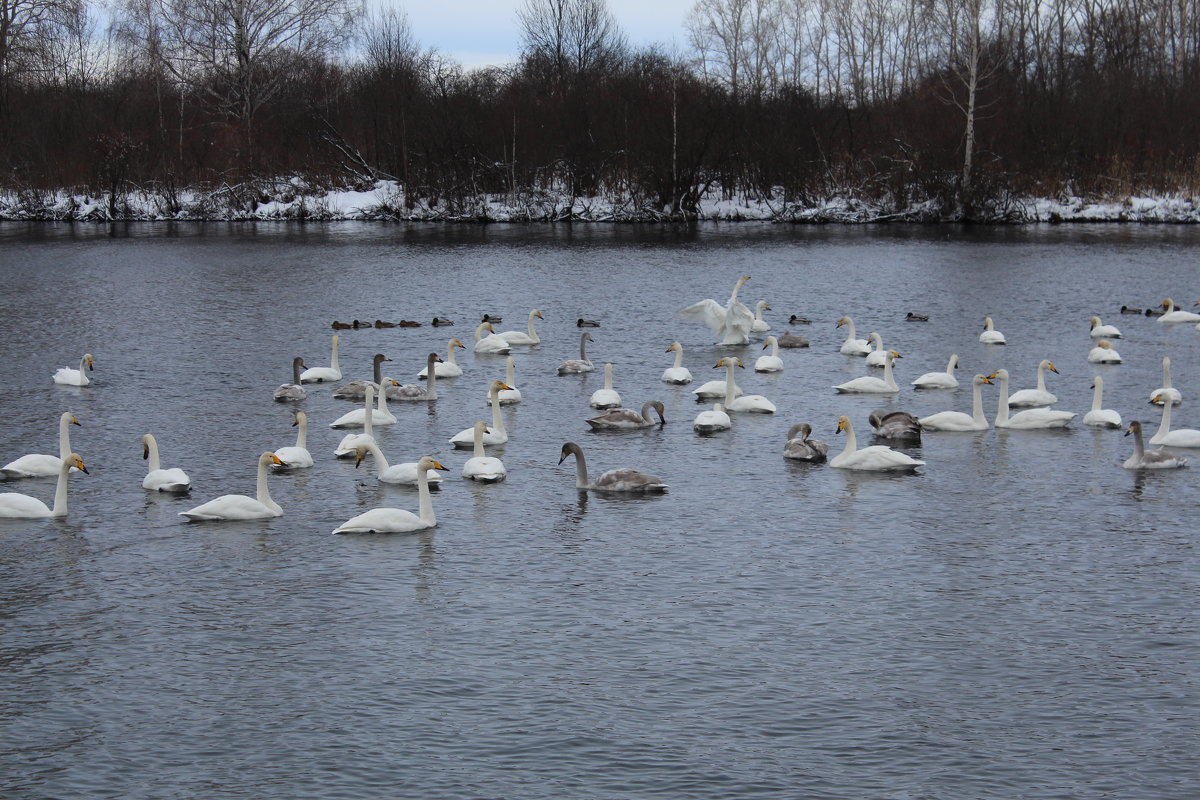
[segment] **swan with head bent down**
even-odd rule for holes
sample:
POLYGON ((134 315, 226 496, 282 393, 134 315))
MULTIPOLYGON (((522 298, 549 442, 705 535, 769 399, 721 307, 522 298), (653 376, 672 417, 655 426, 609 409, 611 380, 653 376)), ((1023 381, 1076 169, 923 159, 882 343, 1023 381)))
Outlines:
POLYGON ((847 337, 840 348, 840 352, 847 355, 860 356, 867 356, 871 351, 871 344, 865 339, 856 338, 856 331, 854 322, 852 318, 848 316, 843 316, 837 322, 836 327, 847 326, 847 337))
POLYGON ((540 338, 536 331, 534 322, 535 318, 544 320, 541 310, 533 309, 528 316, 527 328, 527 332, 515 331, 508 331, 497 334, 496 335, 510 344, 523 345, 535 345, 540 343, 540 338))
POLYGON ((272 500, 268 490, 267 477, 269 466, 283 464, 272 451, 268 451, 259 456, 255 497, 232 494, 224 495, 179 514, 189 520, 200 521, 244 520, 263 519, 283 516, 283 509, 272 500))
POLYGON ((502 460, 496 457, 487 456, 484 449, 483 438, 487 429, 485 421, 477 421, 473 427, 474 438, 473 443, 473 456, 464 463, 462 470, 462 477, 469 480, 473 480, 485 483, 495 483, 505 479, 507 472, 506 468, 502 460))
POLYGON ((63 385, 86 386, 90 384, 90 379, 86 376, 86 371, 94 371, 94 362, 92 354, 85 354, 81 359, 78 369, 62 367, 57 370, 52 377, 54 383, 63 385))
POLYGON ((475 331, 474 352, 478 354, 507 354, 512 350, 508 341, 496 334, 491 322, 482 322, 475 331), (490 334, 486 338, 482 335, 486 331, 490 334))
POLYGON ((787 441, 784 447, 784 458, 815 463, 826 461, 828 446, 825 442, 809 439, 813 428, 807 423, 797 423, 790 428, 787 434, 787 441))
POLYGON ((1114 410, 1102 408, 1103 379, 1098 375, 1093 378, 1092 386, 1093 390, 1093 400, 1091 408, 1081 420, 1082 424, 1092 427, 1121 428, 1122 420, 1120 414, 1114 410))
POLYGON ((937 431, 981 431, 989 429, 989 424, 984 415, 982 400, 982 384, 992 384, 986 375, 976 374, 972 380, 972 415, 957 411, 944 411, 919 419, 922 430, 937 431))
POLYGON ((0 468, 0 477, 6 480, 57 476, 63 460, 71 454, 69 425, 81 425, 72 412, 63 412, 59 419, 59 456, 45 454, 26 454, 0 468))
POLYGON ((718 368, 722 366, 726 367, 726 392, 723 405, 726 412, 762 413, 775 413, 777 407, 763 395, 744 395, 738 396, 738 388, 735 381, 734 372, 735 367, 744 369, 744 365, 738 358, 728 356, 721 359, 713 368, 718 368))
POLYGON ((959 383, 954 374, 959 362, 958 354, 951 354, 945 372, 930 372, 922 374, 910 384, 919 389, 946 389, 957 388, 959 383))
POLYGON ((640 429, 652 427, 655 423, 651 415, 652 411, 657 412, 659 426, 665 424, 664 405, 661 401, 652 400, 646 402, 639 413, 627 408, 614 408, 599 416, 591 418, 585 420, 593 430, 621 430, 640 429))
POLYGON ((693 377, 690 371, 682 365, 683 355, 683 347, 680 342, 676 341, 667 347, 666 352, 675 352, 675 358, 673 366, 666 368, 662 374, 661 380, 667 383, 679 385, 685 385, 693 382, 693 377))
POLYGON ((382 382, 382 362, 393 360, 380 352, 373 357, 372 380, 355 380, 336 389, 333 393, 333 398, 360 402, 364 399, 366 387, 371 385, 377 393, 382 382))
POLYGON ((899 387, 895 381, 893 373, 893 363, 895 359, 903 357, 896 351, 887 351, 883 379, 872 376, 863 376, 832 387, 841 393, 865 393, 882 394, 899 392, 899 387))
POLYGON ((749 343, 749 335, 755 318, 747 306, 738 300, 738 295, 742 287, 751 277, 743 276, 738 278, 730 297, 724 306, 711 299, 702 300, 678 312, 679 316, 686 320, 702 322, 721 340, 716 343, 722 345, 743 345, 749 343))
POLYGON ((1065 428, 1077 415, 1077 413, 1061 411, 1043 407, 1026 409, 1015 414, 1010 417, 1008 391, 1009 373, 1004 369, 1000 369, 988 376, 990 379, 999 379, 999 394, 997 415, 994 424, 996 428, 1027 430, 1040 429, 1065 428))
MULTIPOLYGON (((498 380, 493 380, 490 385, 489 392, 489 400, 492 407, 492 424, 483 436, 483 444, 488 445, 497 445, 506 443, 509 439, 500 410, 499 393, 504 390, 513 388, 498 380)), ((461 431, 453 436, 449 441, 456 449, 467 449, 473 447, 475 434, 474 426, 461 431)))
POLYGON ((1144 447, 1142 436, 1142 424, 1138 421, 1132 421, 1126 431, 1125 435, 1134 435, 1134 453, 1122 464, 1125 469, 1168 469, 1185 467, 1187 463, 1186 459, 1172 452, 1162 448, 1146 451, 1144 447))
POLYGON ((585 331, 580 335, 580 355, 579 359, 569 359, 561 363, 557 368, 557 375, 561 375, 579 374, 594 371, 595 367, 588 357, 586 351, 586 343, 595 340, 589 332, 585 331))
POLYGON ((306 391, 301 385, 300 377, 302 370, 306 368, 302 357, 298 356, 293 359, 293 383, 280 385, 274 392, 274 400, 280 402, 299 401, 306 399, 306 391))
MULTIPOLYGON (((460 377, 463 373, 461 366, 456 363, 456 348, 465 349, 465 345, 457 338, 451 338, 448 343, 446 358, 436 363, 434 369, 437 378, 447 378, 460 377)), ((424 367, 416 376, 423 379, 428 377, 428 367, 424 367)))
POLYGON ((1181 429, 1171 430, 1172 404, 1162 402, 1162 415, 1159 428, 1149 442, 1153 445, 1163 445, 1190 448, 1200 448, 1200 430, 1192 429, 1181 429))
POLYGON ((924 461, 916 460, 905 454, 882 445, 876 445, 858 449, 854 431, 848 416, 839 416, 836 433, 847 433, 845 450, 829 461, 830 466, 843 469, 870 471, 910 471, 924 465, 924 461))
POLYGON ((580 490, 592 490, 613 492, 636 493, 659 492, 665 491, 668 487, 660 478, 629 468, 619 468, 606 471, 593 482, 589 481, 584 454, 578 444, 571 442, 563 444, 558 464, 562 464, 571 455, 575 455, 577 477, 576 488, 580 490))
POLYGON ((147 461, 148 471, 142 483, 143 489, 171 493, 184 493, 189 491, 192 485, 190 477, 181 468, 173 468, 165 469, 161 468, 158 445, 153 434, 146 434, 142 437, 143 449, 143 459, 147 461))
POLYGON ((1046 390, 1045 373, 1046 369, 1058 374, 1058 370, 1050 360, 1042 360, 1037 369, 1037 385, 1035 389, 1028 389, 1015 392, 1008 399, 1009 407, 1029 407, 1050 406, 1057 402, 1057 396, 1046 390))
POLYGON ((611 362, 604 365, 604 383, 602 388, 594 391, 589 401, 589 405, 600 410, 621 406, 621 399, 619 393, 613 389, 613 366, 611 362))
POLYGON ((1087 357, 1088 363, 1117 364, 1123 363, 1120 355, 1108 340, 1102 339, 1097 343, 1096 347, 1092 348, 1087 357))
MULTIPOLYGON (((412 485, 417 484, 420 476, 419 462, 407 462, 396 464, 389 463, 378 444, 372 441, 359 444, 353 450, 355 457, 355 468, 359 466, 367 454, 373 456, 375 463, 377 479, 382 483, 406 485, 412 485)), ((427 472, 429 483, 441 483, 442 477, 436 470, 427 472)))
POLYGON ((333 334, 331 342, 331 365, 327 367, 320 367, 310 368, 301 373, 300 378, 303 383, 335 381, 341 380, 342 374, 339 364, 339 335, 333 334))
POLYGON ((274 451, 277 458, 281 463, 271 465, 280 469, 298 469, 312 467, 314 463, 313 459, 307 448, 307 414, 302 411, 297 411, 294 415, 292 426, 298 428, 296 441, 295 445, 279 448, 274 451))
POLYGON ((446 468, 433 458, 426 456, 417 461, 419 510, 418 515, 403 509, 387 507, 375 508, 358 515, 346 521, 331 533, 337 534, 360 533, 405 533, 428 529, 436 526, 436 518, 433 510, 430 492, 428 475, 431 470, 445 470, 446 468))
POLYGON ((53 507, 46 506, 44 502, 28 495, 10 492, 0 493, 0 519, 24 519, 65 517, 68 511, 67 496, 69 472, 73 469, 88 473, 81 457, 76 453, 71 453, 62 459, 59 468, 53 507))

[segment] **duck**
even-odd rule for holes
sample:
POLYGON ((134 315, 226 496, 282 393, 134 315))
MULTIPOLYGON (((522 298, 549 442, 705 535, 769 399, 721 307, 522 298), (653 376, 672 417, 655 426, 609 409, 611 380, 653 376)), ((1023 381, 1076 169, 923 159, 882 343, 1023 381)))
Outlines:
MULTIPOLYGON (((449 378, 460 377, 463 373, 461 366, 456 363, 456 348, 466 349, 465 345, 457 338, 452 338, 448 341, 446 358, 438 361, 434 367, 437 378, 449 378)), ((428 365, 417 374, 417 378, 427 378, 428 365)))
POLYGON ((652 427, 655 423, 651 415, 652 411, 657 412, 658 418, 657 424, 661 426, 665 424, 665 408, 663 402, 656 400, 646 401, 639 413, 627 408, 613 408, 598 416, 584 420, 594 430, 621 430, 640 429, 652 427))
POLYGON ((510 343, 495 333, 491 322, 483 322, 476 328, 475 335, 474 352, 478 354, 508 354, 511 350, 510 343), (487 337, 482 336, 485 331, 490 332, 487 337))
POLYGON ((724 306, 711 299, 702 300, 678 312, 679 316, 687 320, 702 322, 720 339, 717 344, 726 346, 747 344, 754 319, 753 315, 747 307, 738 300, 738 294, 745 283, 750 280, 750 276, 742 276, 737 279, 730 297, 724 306))
POLYGON ((336 458, 348 458, 354 456, 356 447, 366 444, 372 444, 376 441, 373 435, 373 414, 369 413, 372 409, 375 400, 376 390, 373 385, 368 385, 364 392, 363 423, 363 433, 357 433, 345 434, 334 452, 336 458))
POLYGON ((148 433, 142 436, 143 452, 143 459, 148 461, 148 471, 142 482, 143 488, 147 490, 180 494, 190 491, 192 484, 190 477, 181 468, 173 468, 165 469, 161 468, 159 450, 155 437, 148 433))
POLYGON ((336 528, 332 533, 337 534, 364 533, 406 533, 428 529, 436 526, 436 517, 433 510, 427 474, 432 470, 446 470, 435 458, 426 456, 417 461, 419 510, 418 515, 403 509, 384 507, 371 509, 348 520, 336 528))
POLYGON ((1162 361, 1163 373, 1163 385, 1150 394, 1151 403, 1161 404, 1163 402, 1170 401, 1172 405, 1179 405, 1182 401, 1182 396, 1179 390, 1173 387, 1171 375, 1171 362, 1169 357, 1163 357, 1162 361))
POLYGON ((1163 445, 1190 448, 1200 448, 1200 430, 1192 429, 1181 429, 1171 430, 1172 404, 1164 402, 1162 404, 1162 415, 1159 428, 1148 442, 1153 445, 1163 445))
POLYGON ((929 316, 927 315, 915 313, 910 311, 907 314, 905 318, 906 321, 912 321, 925 322, 929 320, 929 316))
POLYGON ((422 323, 418 321, 401 319, 396 324, 397 327, 408 328, 413 328, 422 327, 422 323))
POLYGON ((351 324, 351 328, 356 329, 362 329, 371 328, 372 326, 371 322, 362 321, 354 319, 351 324))
POLYGON ((840 352, 847 355, 858 356, 867 356, 871 351, 871 346, 867 340, 856 338, 856 332, 854 323, 851 317, 847 316, 843 316, 837 322, 836 327, 847 326, 847 337, 840 348, 840 352))
POLYGON ((778 354, 779 350, 779 344, 776 335, 767 336, 762 349, 771 349, 770 354, 758 357, 755 363, 754 370, 757 372, 779 372, 784 370, 784 363, 778 354))
POLYGON ((754 315, 751 327, 751 332, 765 332, 770 330, 770 325, 763 319, 762 314, 764 310, 772 310, 766 300, 759 300, 755 305, 754 315))
POLYGON ((59 456, 32 453, 24 455, 4 465, 0 470, 0 478, 7 480, 48 477, 58 476, 63 460, 71 454, 70 425, 82 426, 76 416, 70 412, 62 412, 59 417, 58 435, 59 456))
POLYGON ((1152 307, 1145 310, 1144 315, 1148 317, 1160 317, 1164 315, 1164 310, 1158 309, 1152 307))
POLYGON ((481 322, 501 323, 504 319, 499 315, 494 315, 486 313, 481 317, 481 322))
POLYGON ((1072 412, 1060 411, 1043 407, 1026 409, 1015 414, 1010 418, 1009 413, 1008 382, 1010 377, 1006 369, 1000 369, 987 377, 999 380, 999 389, 998 412, 994 423, 996 428, 1017 429, 1036 429, 1065 428, 1078 415, 1072 412))
POLYGON ((579 359, 569 359, 561 363, 557 368, 557 375, 561 375, 579 374, 594 371, 595 367, 587 356, 586 349, 586 343, 595 340, 588 331, 584 331, 580 337, 580 355, 579 359))
POLYGON ((921 424, 916 416, 908 412, 900 410, 890 411, 882 409, 876 409, 869 414, 869 421, 877 438, 920 442, 921 436, 921 424))
POLYGON ((86 375, 86 371, 94 371, 94 359, 91 353, 82 356, 78 369, 62 367, 57 370, 52 377, 54 383, 62 385, 83 386, 90 385, 91 381, 86 375))
MULTIPOLYGON (((394 464, 389 463, 378 444, 373 441, 368 442, 364 441, 353 448, 356 469, 368 454, 374 457, 377 479, 382 483, 401 485, 417 485, 420 477, 419 462, 409 462, 394 464)), ((440 484, 442 480, 441 474, 435 470, 439 467, 426 473, 428 482, 432 484, 440 484)))
POLYGON ((506 477, 507 472, 503 461, 496 457, 487 456, 484 449, 483 438, 487 430, 486 422, 478 420, 473 427, 474 438, 473 443, 474 455, 464 463, 462 470, 462 478, 485 483, 492 483, 503 481, 506 477))
POLYGON ((1163 312, 1158 318, 1158 322, 1163 323, 1200 322, 1200 314, 1177 309, 1172 299, 1168 297, 1161 304, 1163 312))
POLYGON ((435 316, 430 324, 434 327, 454 326, 454 322, 447 318, 435 316))
POLYGON ((216 521, 265 519, 283 516, 283 510, 270 496, 267 483, 268 467, 283 464, 271 450, 261 454, 258 460, 256 496, 229 494, 221 496, 179 514, 191 521, 216 521))
POLYGON ((307 436, 308 424, 306 412, 301 411, 295 411, 292 426, 298 428, 295 445, 279 448, 273 451, 280 464, 271 463, 273 468, 284 469, 297 469, 308 468, 314 466, 314 461, 307 447, 307 436))
POLYGON ((793 314, 789 318, 789 323, 794 325, 799 324, 811 324, 811 319, 793 314))
POLYGON ((426 385, 414 384, 408 384, 397 386, 394 390, 384 390, 388 399, 413 402, 422 401, 437 401, 437 395, 436 382, 438 377, 436 365, 442 362, 440 355, 434 351, 428 354, 426 367, 423 371, 426 377, 426 385))
POLYGON ((815 463, 824 462, 827 457, 828 446, 825 442, 809 439, 813 428, 807 423, 797 423, 792 425, 787 434, 787 440, 784 447, 784 458, 815 463))
MULTIPOLYGON (((506 376, 503 383, 510 388, 500 390, 498 397, 498 401, 500 405, 512 405, 521 402, 523 398, 520 389, 516 387, 515 376, 515 358, 510 354, 506 359, 506 376)), ((484 401, 490 404, 490 395, 484 401)))
POLYGON ((306 399, 306 391, 301 384, 301 371, 306 368, 302 357, 298 356, 293 359, 293 383, 280 385, 274 392, 274 400, 278 402, 300 401, 306 399))
POLYGON ((1143 309, 1133 308, 1125 305, 1121 305, 1119 312, 1122 314, 1131 314, 1140 315, 1144 314, 1143 309))
POLYGON ((372 365, 373 381, 359 380, 352 381, 340 387, 333 392, 333 398, 361 402, 365 395, 365 390, 369 384, 378 393, 382 379, 382 363, 393 360, 381 353, 376 353, 373 358, 372 365))
POLYGON ((985 344, 1006 345, 1006 340, 1003 334, 995 329, 992 317, 984 317, 984 330, 979 336, 979 341, 985 344))
POLYGON ((1187 463, 1186 459, 1172 452, 1162 448, 1145 451, 1142 436, 1142 424, 1138 421, 1132 421, 1125 433, 1126 436, 1134 435, 1134 453, 1122 464, 1125 469, 1168 469, 1185 467, 1187 463))
POLYGON ((924 461, 914 459, 906 454, 882 445, 876 445, 858 449, 856 445, 856 439, 851 422, 847 416, 839 416, 836 433, 846 433, 847 438, 845 448, 842 452, 829 461, 830 466, 841 469, 868 471, 911 471, 926 464, 924 461))
POLYGON ((683 354, 683 347, 680 342, 674 341, 666 348, 666 352, 675 352, 675 358, 673 366, 666 368, 662 374, 661 381, 667 383, 678 385, 685 385, 693 382, 693 377, 689 369, 682 366, 683 354))
POLYGON ((1112 325, 1107 325, 1103 324, 1099 316, 1092 316, 1090 319, 1090 338, 1121 338, 1122 336, 1118 328, 1112 325))
POLYGON ((876 394, 895 393, 899 392, 899 387, 894 379, 893 370, 894 359, 903 358, 897 351, 886 351, 886 357, 883 378, 871 376, 863 376, 832 387, 841 393, 872 393, 876 394))
POLYGON ((576 327, 580 328, 589 327, 595 328, 601 326, 598 321, 584 318, 579 318, 576 322, 576 327))
POLYGON ((978 373, 972 380, 972 414, 968 415, 958 411, 946 411, 933 414, 919 419, 922 430, 939 431, 981 431, 989 429, 989 424, 984 415, 982 400, 982 385, 991 383, 988 377, 978 373))
POLYGON ((302 383, 337 381, 342 378, 342 372, 339 365, 339 335, 333 334, 331 342, 331 365, 327 367, 319 367, 309 368, 302 372, 300 378, 302 383))
POLYGON ((745 368, 741 360, 734 357, 724 357, 713 368, 724 366, 726 370, 726 391, 723 406, 726 413, 733 412, 756 413, 776 413, 776 406, 763 395, 745 395, 740 393, 736 384, 734 374, 734 368, 745 368))
POLYGON ((337 330, 347 330, 353 328, 353 325, 350 323, 346 323, 335 320, 331 324, 332 329, 337 330))
POLYGON ((1101 339, 1094 348, 1089 351, 1087 358, 1088 363, 1118 364, 1122 363, 1121 355, 1113 348, 1113 344, 1106 339, 1101 339))
MULTIPOLYGON (((344 428, 364 426, 369 418, 373 426, 383 426, 395 424, 396 418, 387 408, 386 391, 380 391, 376 398, 377 405, 373 410, 368 402, 364 407, 348 412, 329 424, 330 428, 344 428)), ((385 376, 382 381, 385 388, 389 385, 399 385, 395 380, 385 376)), ((372 387, 368 387, 364 397, 369 397, 375 394, 372 387)))
POLYGON ((594 391, 589 401, 589 405, 598 409, 606 409, 621 406, 620 394, 613 389, 613 363, 606 363, 604 367, 604 383, 602 388, 594 391))
POLYGON ((1052 405, 1058 401, 1057 396, 1046 390, 1045 375, 1046 369, 1058 374, 1058 370, 1050 360, 1042 360, 1039 364, 1037 370, 1037 383, 1036 388, 1017 391, 1008 399, 1008 406, 1013 407, 1039 407, 1052 405))
MULTIPOLYGON (((484 436, 484 445, 496 445, 506 443, 509 438, 500 412, 499 393, 504 390, 513 388, 498 380, 493 380, 490 385, 489 392, 489 400, 492 407, 492 422, 484 436)), ((472 448, 474 443, 474 427, 463 430, 453 436, 449 441, 455 447, 461 449, 472 448)))
POLYGON ((28 495, 12 492, 0 493, 0 518, 7 519, 58 518, 67 516, 68 510, 67 494, 68 488, 68 474, 73 469, 89 474, 82 459, 77 453, 69 453, 61 461, 59 468, 53 507, 46 506, 44 502, 28 495))
POLYGON ((778 343, 781 348, 804 348, 810 346, 810 341, 806 338, 797 334, 793 334, 786 330, 784 334, 778 337, 778 343))
POLYGON ((591 490, 611 492, 633 493, 664 492, 668 487, 661 478, 628 468, 619 468, 606 471, 593 482, 589 481, 584 453, 578 444, 569 441, 562 446, 559 462, 560 466, 570 455, 576 458, 576 488, 580 490, 591 490))
POLYGON ((959 383, 954 374, 959 362, 958 354, 951 354, 944 372, 926 372, 910 383, 918 389, 948 389, 957 388, 959 383))
POLYGON ((722 403, 718 402, 713 405, 712 409, 700 412, 694 420, 693 428, 696 433, 709 433, 731 429, 731 419, 726 412, 722 403))
POLYGON ((374 327, 378 329, 387 328, 393 328, 398 326, 397 323, 382 321, 384 320, 377 319, 374 323, 374 327))
POLYGON ((868 341, 874 344, 874 349, 866 355, 866 361, 865 362, 868 367, 877 367, 881 368, 885 366, 887 350, 884 348, 882 339, 880 334, 876 332, 872 332, 868 337, 868 341))
POLYGON ((527 325, 527 332, 515 331, 507 331, 496 335, 510 344, 525 345, 535 345, 540 343, 540 338, 536 331, 534 322, 535 318, 545 320, 540 310, 534 309, 529 313, 527 325))
POLYGON ((1093 379, 1092 385, 1093 393, 1093 400, 1091 408, 1084 416, 1081 421, 1085 426, 1105 428, 1119 428, 1123 425, 1120 414, 1113 409, 1102 409, 1103 378, 1097 375, 1093 379))

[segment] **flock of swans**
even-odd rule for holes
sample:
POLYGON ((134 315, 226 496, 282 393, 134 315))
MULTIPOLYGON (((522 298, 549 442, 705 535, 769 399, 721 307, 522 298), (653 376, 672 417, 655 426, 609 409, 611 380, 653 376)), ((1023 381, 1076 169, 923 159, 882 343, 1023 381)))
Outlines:
MULTIPOLYGON (((437 525, 429 487, 444 482, 445 465, 429 455, 412 462, 390 464, 373 432, 398 421, 387 403, 436 402, 438 381, 465 375, 455 355, 469 346, 451 336, 444 355, 431 351, 418 375, 422 383, 402 384, 382 373, 390 358, 381 353, 373 356, 372 376, 336 386, 331 397, 363 404, 327 424, 333 429, 349 429, 333 453, 337 458, 372 459, 379 482, 417 486, 419 511, 377 507, 345 521, 333 533, 417 531, 437 525)), ((869 421, 876 440, 902 445, 920 441, 923 432, 980 432, 990 429, 1037 430, 1067 427, 1079 414, 1051 407, 1059 400, 1047 387, 1047 374, 1059 372, 1049 359, 1037 364, 1035 388, 1009 392, 1010 374, 1005 368, 971 378, 971 413, 951 409, 919 418, 901 410, 871 412, 869 421), (990 424, 984 412, 984 386, 998 388, 996 414, 990 424)), ((488 484, 504 480, 508 472, 501 458, 486 450, 509 441, 500 407, 523 401, 516 385, 514 347, 533 347, 542 342, 535 323, 546 318, 536 308, 528 314, 526 330, 495 332, 497 317, 484 316, 474 333, 473 353, 505 356, 505 380, 490 380, 487 393, 492 422, 478 421, 448 438, 451 446, 473 452, 460 469, 462 478, 488 484)), ((284 510, 270 497, 268 475, 313 467, 316 462, 307 447, 308 414, 295 410, 296 444, 263 453, 258 459, 255 495, 222 495, 179 514, 194 521, 247 520, 282 516, 284 510)), ((57 477, 53 507, 25 493, 0 492, 0 518, 62 517, 67 513, 67 485, 71 472, 87 472, 82 457, 70 448, 70 427, 80 423, 72 412, 59 417, 59 455, 29 453, 0 467, 2 480, 57 477)), ((926 464, 882 442, 859 448, 851 417, 839 415, 835 433, 846 435, 843 451, 829 458, 827 444, 812 438, 812 425, 798 422, 787 431, 783 457, 853 471, 910 472, 926 464)), ((1163 357, 1163 385, 1148 394, 1151 402, 1162 407, 1161 424, 1145 448, 1141 422, 1131 422, 1124 431, 1134 439, 1133 453, 1122 465, 1129 469, 1168 469, 1186 466, 1187 459, 1162 447, 1200 448, 1200 430, 1171 430, 1172 409, 1183 397, 1171 384, 1170 359, 1163 357)), ((725 371, 724 379, 706 381, 690 391, 699 403, 717 401, 696 416, 692 429, 703 436, 731 429, 737 414, 774 414, 777 406, 762 394, 746 394, 737 383, 737 371, 747 368, 737 355, 727 355, 711 366, 725 371)), ((737 298, 749 277, 739 277, 726 304, 707 299, 678 311, 679 318, 705 323, 722 346, 747 346, 753 334, 771 330, 762 313, 771 306, 759 300, 753 312, 737 298)), ((843 315, 835 324, 847 331, 839 352, 862 358, 868 372, 879 367, 881 375, 867 374, 830 387, 838 393, 895 397, 901 390, 893 371, 900 352, 885 347, 880 333, 859 339, 853 319, 843 315)), ((584 421, 592 430, 638 430, 666 424, 662 401, 648 400, 639 411, 623 407, 611 362, 603 365, 603 386, 592 394, 588 405, 603 412, 584 421)), ((612 469, 590 479, 583 450, 573 441, 562 445, 559 462, 575 458, 577 489, 622 493, 664 492, 664 480, 629 468, 612 469)), ((329 366, 308 367, 301 356, 292 360, 292 381, 274 390, 277 402, 302 402, 314 388, 342 383, 338 334, 332 336, 329 366)), ((145 490, 181 494, 191 491, 192 482, 182 468, 163 468, 155 436, 146 433, 141 441, 148 469, 142 484, 145 490)), ((779 349, 809 347, 808 339, 789 333, 767 336, 753 371, 774 374, 787 368, 779 349)), ((1086 361, 1099 364, 1122 363, 1110 340, 1123 338, 1119 330, 1093 315, 1089 333, 1095 344, 1086 361)), ((1103 378, 1094 376, 1092 405, 1081 421, 1086 427, 1119 429, 1124 425, 1118 412, 1103 407, 1103 378)), ((944 371, 923 373, 910 384, 923 392, 958 388, 958 354, 953 354, 944 371)), ((666 347, 674 362, 661 373, 662 383, 684 387, 695 382, 680 341, 666 347)), ((586 350, 593 334, 581 331, 578 357, 563 361, 555 370, 560 377, 584 374, 597 370, 586 350)), ((96 361, 85 353, 77 369, 62 367, 51 376, 58 385, 87 386, 96 361)), ((1164 324, 1200 323, 1200 315, 1177 309, 1168 297, 1157 320, 1164 324)), ((979 343, 999 346, 1007 343, 991 317, 984 317, 979 343)), ((599 322, 579 319, 578 328, 599 327, 599 322)), ((909 312, 906 321, 923 322, 929 317, 909 312)), ((789 323, 811 324, 794 314, 789 323)))

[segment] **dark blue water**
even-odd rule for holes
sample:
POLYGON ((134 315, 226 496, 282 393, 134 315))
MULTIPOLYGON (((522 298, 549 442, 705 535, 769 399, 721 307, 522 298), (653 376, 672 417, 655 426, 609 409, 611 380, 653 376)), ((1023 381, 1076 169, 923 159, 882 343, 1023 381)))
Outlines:
MULTIPOLYGON (((1169 355, 1184 399, 1173 425, 1200 428, 1200 330, 1117 314, 1119 306, 1195 301, 1200 229, 1116 226, 966 230, 923 228, 385 226, 356 224, 85 227, 0 224, 0 460, 56 449, 56 418, 66 409, 80 417, 71 439, 92 474, 71 477, 71 512, 65 520, 0 521, 0 794, 6 798, 917 798, 1179 798, 1197 796, 1197 469, 1142 475, 1120 467, 1132 447, 1120 431, 933 433, 909 452, 928 463, 914 476, 856 474, 783 460, 784 433, 803 420, 837 452, 836 417, 848 414, 866 446, 871 408, 970 411, 970 375, 1008 367, 1015 389, 1031 387, 1039 359, 1056 362, 1049 384, 1063 410, 1087 411, 1092 374, 1104 375, 1107 405, 1155 429, 1159 413, 1146 402, 1169 355), (487 414, 486 383, 503 375, 503 357, 459 356, 465 376, 440 382, 437 404, 391 405, 400 422, 378 436, 393 463, 432 453, 450 469, 433 501, 439 526, 418 535, 333 537, 333 527, 374 505, 418 508, 415 489, 378 485, 368 467, 331 458, 341 434, 325 425, 354 406, 309 388, 311 471, 269 479, 283 518, 251 523, 185 523, 177 512, 224 493, 253 493, 257 455, 294 441, 290 410, 270 399, 296 355, 327 365, 332 319, 420 319, 425 327, 340 332, 345 377, 369 377, 371 355, 384 351, 402 383, 486 312, 504 315, 500 330, 523 329, 530 308, 542 309, 541 346, 515 348, 524 403, 505 409, 507 482, 479 487, 457 477, 464 458, 446 439, 487 414), (785 351, 780 375, 738 374, 744 389, 773 399, 777 415, 735 417, 733 430, 703 439, 690 429, 697 407, 688 390, 658 381, 677 338, 698 381, 721 376, 711 335, 672 312, 706 296, 723 302, 741 274, 751 275, 743 300, 768 299, 775 334, 793 313, 812 318, 810 350, 785 351), (590 356, 611 363, 626 406, 662 399, 665 428, 603 436, 583 424, 601 375, 557 377, 555 365, 578 354, 577 317, 600 319, 590 356), (899 397, 839 396, 829 386, 867 372, 860 360, 838 354, 843 313, 899 351, 899 397), (572 464, 556 464, 564 440, 580 442, 593 472, 629 465, 661 476, 671 487, 664 497, 626 498, 577 493, 572 464), (142 488, 141 434, 157 434, 165 465, 186 468, 196 485, 190 498, 151 497, 142 488), (1089 316, 1120 326, 1121 366, 1087 365, 1089 316), (961 355, 958 391, 916 393, 907 381, 944 365, 951 351, 961 355), (53 386, 51 373, 94 353, 93 387, 53 386), (1009 338, 1005 349, 977 343, 984 314, 1009 338), (429 328, 434 314, 456 319, 455 328, 429 328), (930 314, 929 323, 904 323, 906 311, 930 314)), ((51 500, 53 480, 6 487, 51 500)), ((762 350, 757 342, 739 352, 749 367, 762 350)), ((996 390, 985 386, 985 413, 994 418, 996 390)))

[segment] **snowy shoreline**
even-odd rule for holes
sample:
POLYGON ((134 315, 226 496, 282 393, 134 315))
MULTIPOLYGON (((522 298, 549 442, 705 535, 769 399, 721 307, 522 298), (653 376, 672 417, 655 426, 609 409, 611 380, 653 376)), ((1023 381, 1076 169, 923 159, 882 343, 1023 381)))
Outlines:
MULTIPOLYGON (((276 183, 268 187, 228 187, 171 193, 137 190, 111 197, 65 191, 0 190, 0 221, 395 221, 479 223, 496 222, 597 222, 648 223, 681 221, 662 208, 630 198, 576 197, 554 192, 524 192, 513 195, 483 195, 464 202, 430 203, 426 200, 407 201, 402 188, 392 181, 380 181, 367 190, 316 190, 295 179, 276 183)), ((861 224, 895 222, 924 223, 961 222, 961 218, 945 212, 937 201, 906 205, 835 196, 804 204, 763 198, 723 199, 718 190, 703 197, 688 221, 861 224)), ((1118 222, 1187 224, 1200 222, 1200 198, 1178 195, 1094 199, 1077 197, 1011 199, 976 215, 973 222, 1023 224, 1031 223, 1118 222)))

